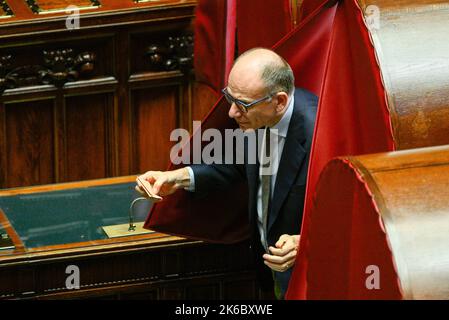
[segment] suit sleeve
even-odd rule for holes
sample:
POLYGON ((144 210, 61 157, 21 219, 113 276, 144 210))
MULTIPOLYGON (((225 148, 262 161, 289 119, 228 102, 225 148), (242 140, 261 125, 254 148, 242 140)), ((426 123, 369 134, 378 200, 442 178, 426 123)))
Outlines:
POLYGON ((190 166, 194 174, 195 190, 196 195, 201 197, 206 196, 209 192, 223 190, 230 188, 237 183, 240 182, 246 178, 244 165, 215 164, 209 165, 200 164, 202 165, 192 165, 190 166))

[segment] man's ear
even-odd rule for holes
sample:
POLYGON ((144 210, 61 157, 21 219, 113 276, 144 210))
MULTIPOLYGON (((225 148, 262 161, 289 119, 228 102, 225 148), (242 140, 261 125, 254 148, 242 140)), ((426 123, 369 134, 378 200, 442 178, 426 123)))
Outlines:
POLYGON ((277 100, 276 109, 277 112, 282 112, 287 105, 288 101, 288 94, 284 92, 278 92, 276 95, 277 100))

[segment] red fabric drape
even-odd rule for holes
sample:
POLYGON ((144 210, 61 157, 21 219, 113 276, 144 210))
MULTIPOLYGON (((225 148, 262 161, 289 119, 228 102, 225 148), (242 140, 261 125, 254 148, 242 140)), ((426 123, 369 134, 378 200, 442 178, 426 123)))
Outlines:
POLYGON ((305 257, 308 261, 307 280, 307 299, 402 299, 402 292, 394 261, 385 230, 376 205, 372 197, 372 192, 364 180, 348 161, 338 159, 330 162, 324 169, 317 185, 313 203, 313 216, 311 220, 307 245, 303 249, 305 257), (379 287, 374 290, 368 286, 376 283, 375 278, 369 279, 377 271, 379 287))
POLYGON ((301 6, 300 11, 300 21, 307 18, 307 17, 311 14, 324 3, 329 2, 326 0, 304 0, 301 6))
POLYGON ((355 155, 395 150, 390 124, 390 120, 379 68, 376 62, 375 54, 359 8, 354 0, 339 3, 334 22, 328 62, 323 87, 321 92, 309 170, 305 209, 301 233, 300 248, 288 291, 286 297, 290 299, 305 299, 307 287, 306 275, 308 268, 308 260, 301 249, 307 245, 308 237, 308 228, 313 212, 311 208, 311 199, 320 173, 327 162, 334 157, 345 155, 355 155))
POLYGON ((291 66, 295 75, 295 86, 307 89, 319 95, 323 84, 324 74, 329 52, 329 44, 334 17, 336 10, 336 6, 328 7, 324 4, 300 24, 297 29, 287 35, 276 43, 273 48, 276 52, 286 59, 291 66))
POLYGON ((194 66, 197 81, 207 84, 218 93, 225 85, 227 81, 227 76, 234 60, 235 50, 236 9, 236 0, 216 0, 212 1, 204 0, 199 1, 195 12, 196 16, 195 25, 194 50, 194 66))
POLYGON ((239 0, 237 3, 237 13, 238 49, 240 54, 247 50, 254 47, 271 47, 293 29, 292 17, 290 0, 265 0, 262 2, 259 0, 239 0))
POLYGON ((195 71, 197 80, 208 85, 218 93, 226 84, 228 75, 234 61, 235 56, 253 47, 271 47, 284 36, 291 31, 293 27, 290 0, 267 0, 262 3, 257 0, 199 0, 196 10, 194 55, 195 71), (239 53, 235 52, 236 46, 237 40, 239 53))

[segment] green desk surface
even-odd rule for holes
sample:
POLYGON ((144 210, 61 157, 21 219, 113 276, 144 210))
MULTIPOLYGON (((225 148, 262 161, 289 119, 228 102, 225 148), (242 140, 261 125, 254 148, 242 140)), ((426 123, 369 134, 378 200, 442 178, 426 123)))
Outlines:
MULTIPOLYGON (((140 196, 134 189, 136 182, 132 182, 71 189, 29 194, 6 196, 0 196, 0 207, 3 211, 27 248, 34 248, 44 246, 65 244, 104 239, 108 239, 101 227, 110 225, 125 224, 129 222, 129 211, 132 201, 140 196)), ((151 207, 151 201, 138 201, 135 206, 134 217, 135 222, 144 221, 151 207)))

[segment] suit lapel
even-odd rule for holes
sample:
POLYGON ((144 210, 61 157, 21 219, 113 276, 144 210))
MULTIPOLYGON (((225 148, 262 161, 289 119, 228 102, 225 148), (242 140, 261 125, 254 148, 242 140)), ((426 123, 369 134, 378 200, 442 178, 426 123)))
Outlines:
POLYGON ((267 232, 268 232, 276 220, 281 207, 287 196, 300 168, 306 154, 306 152, 302 145, 305 139, 303 126, 304 124, 304 120, 299 108, 299 101, 295 95, 295 101, 293 113, 290 122, 288 132, 281 157, 277 174, 275 186, 271 204, 271 210, 268 223, 267 232))

